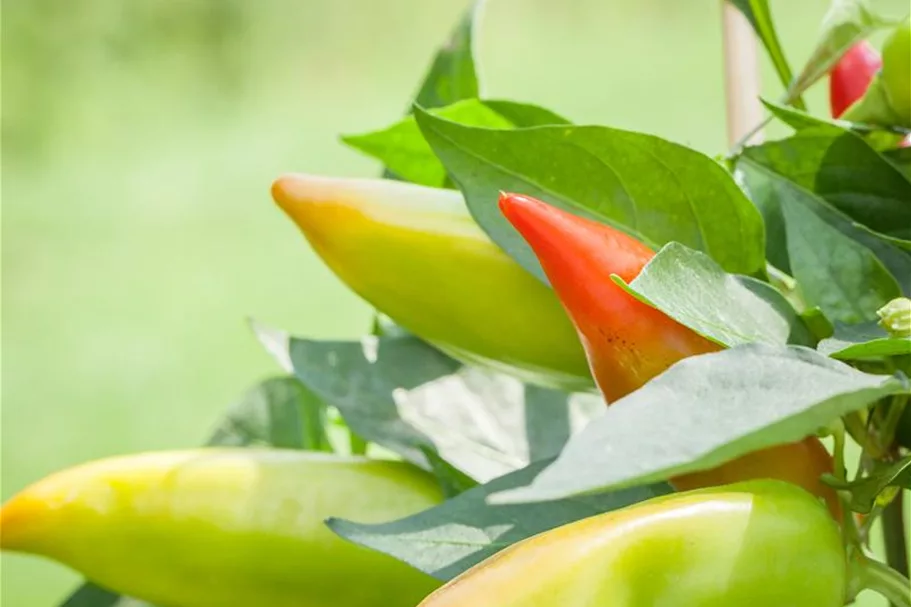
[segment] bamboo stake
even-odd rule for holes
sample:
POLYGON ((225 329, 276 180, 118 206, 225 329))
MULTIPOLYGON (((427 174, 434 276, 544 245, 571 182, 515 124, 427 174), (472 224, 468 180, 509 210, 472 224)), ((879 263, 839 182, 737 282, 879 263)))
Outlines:
MULTIPOLYGON (((722 0, 723 22, 723 35, 727 132, 729 148, 733 147, 763 120, 763 110, 759 99, 761 91, 758 44, 756 37, 749 22, 735 6, 726 0, 722 0)), ((760 128, 745 143, 760 143, 764 137, 760 128)))

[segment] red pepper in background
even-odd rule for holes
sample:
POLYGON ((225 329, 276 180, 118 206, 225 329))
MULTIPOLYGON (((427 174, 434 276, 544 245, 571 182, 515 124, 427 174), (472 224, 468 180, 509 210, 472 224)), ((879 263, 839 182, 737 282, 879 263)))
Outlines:
POLYGON ((882 68, 882 60, 880 54, 867 41, 861 41, 848 50, 830 72, 829 85, 831 114, 833 118, 838 118, 855 102, 863 96, 876 74, 882 68))
MULTIPOLYGON (((829 93, 831 114, 832 118, 839 118, 847 109, 864 95, 877 73, 884 66, 880 53, 866 41, 861 41, 849 49, 832 69, 829 76, 829 93)), ((907 135, 896 147, 911 147, 911 135, 907 135)))
MULTIPOLYGON (((655 254, 651 249, 636 239, 612 227, 574 215, 527 196, 503 193, 499 202, 501 212, 529 243, 579 334, 594 377, 608 404, 636 390, 680 360, 690 356, 719 351, 721 347, 629 294, 610 279, 614 273, 630 283, 655 254)), ((825 499, 838 521, 841 508, 835 492, 821 482, 820 475, 832 471, 832 459, 817 437, 809 437, 801 441, 754 452, 716 468, 672 479, 679 490, 706 487, 753 479, 770 478, 792 482, 825 499)))

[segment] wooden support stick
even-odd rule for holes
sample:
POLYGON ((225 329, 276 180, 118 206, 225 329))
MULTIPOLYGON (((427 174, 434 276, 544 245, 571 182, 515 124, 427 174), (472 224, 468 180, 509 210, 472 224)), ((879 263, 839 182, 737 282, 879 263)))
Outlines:
MULTIPOLYGON (((761 92, 761 82, 759 68, 758 42, 750 24, 740 11, 728 1, 722 0, 723 20, 723 34, 727 130, 729 149, 733 147, 763 120, 763 110, 759 99, 761 92)), ((757 130, 746 143, 756 144, 762 141, 762 130, 757 130)))

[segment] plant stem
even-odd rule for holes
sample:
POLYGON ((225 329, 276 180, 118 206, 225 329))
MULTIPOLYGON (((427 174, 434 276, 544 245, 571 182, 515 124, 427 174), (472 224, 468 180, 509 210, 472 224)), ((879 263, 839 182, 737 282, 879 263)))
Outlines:
POLYGON ((883 512, 882 519, 883 532, 886 551, 887 563, 896 571, 904 575, 909 575, 908 550, 904 517, 904 505, 905 491, 901 490, 897 495, 886 507, 883 512))
POLYGON ((882 563, 874 560, 866 560, 863 566, 863 586, 878 593, 886 598, 896 607, 911 607, 911 583, 906 577, 882 563))
POLYGON ((367 451, 368 442, 354 432, 349 429, 349 437, 350 451, 352 455, 365 455, 367 451))

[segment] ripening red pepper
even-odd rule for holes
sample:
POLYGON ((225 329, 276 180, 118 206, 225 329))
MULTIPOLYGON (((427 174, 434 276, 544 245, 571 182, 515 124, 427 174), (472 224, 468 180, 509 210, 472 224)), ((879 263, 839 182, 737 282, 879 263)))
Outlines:
POLYGON ((855 102, 863 96, 876 74, 882 68, 882 60, 880 54, 866 41, 861 41, 848 50, 830 72, 829 84, 831 115, 835 118, 839 117, 855 102))
MULTIPOLYGON (((832 69, 829 78, 829 93, 831 114, 832 118, 839 118, 850 107, 864 96, 877 74, 883 67, 883 61, 879 52, 866 41, 861 41, 849 49, 832 69)), ((911 147, 911 135, 907 135, 897 147, 911 147)))
MULTIPOLYGON (((636 390, 677 362, 687 357, 721 350, 721 346, 705 338, 656 309, 640 301, 612 281, 613 274, 630 283, 655 254, 651 249, 636 239, 612 227, 574 215, 527 196, 503 193, 499 202, 502 213, 529 243, 579 334, 594 377, 608 404, 636 390)), ((762 478, 771 478, 792 482, 825 499, 834 515, 840 517, 840 506, 835 492, 820 481, 821 475, 832 471, 832 459, 816 436, 801 441, 755 452, 714 469, 672 479, 678 489, 689 489, 762 478)))

